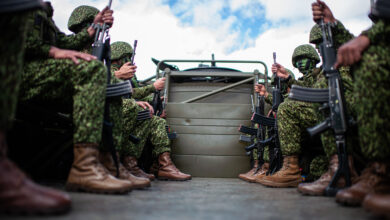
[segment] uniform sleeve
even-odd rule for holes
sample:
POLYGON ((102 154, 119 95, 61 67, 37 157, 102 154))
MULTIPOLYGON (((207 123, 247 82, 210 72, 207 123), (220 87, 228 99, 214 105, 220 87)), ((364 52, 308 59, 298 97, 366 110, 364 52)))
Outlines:
POLYGON ((61 32, 57 33, 57 45, 59 48, 66 49, 76 50, 80 51, 81 50, 87 46, 92 44, 93 42, 93 38, 89 36, 88 32, 87 31, 88 28, 84 28, 82 31, 77 34, 67 35, 61 32))
POLYGON ((135 87, 133 93, 132 97, 135 99, 139 100, 144 98, 148 96, 152 93, 156 91, 153 85, 154 84, 152 84, 147 86, 136 88, 135 87))
POLYGON ((383 20, 379 20, 379 21, 372 26, 372 27, 367 30, 362 32, 361 35, 364 35, 368 37, 371 43, 372 42, 388 42, 388 37, 390 33, 390 25, 386 24, 383 20))
POLYGON ((32 59, 48 58, 51 45, 47 43, 44 42, 41 36, 41 33, 40 28, 35 25, 34 26, 35 20, 35 18, 38 11, 36 11, 29 14, 27 22, 27 34, 25 48, 25 56, 27 60, 32 59))
POLYGON ((272 105, 273 103, 273 98, 271 93, 267 93, 269 94, 265 97, 265 101, 269 104, 272 105))
POLYGON ((354 35, 346 29, 344 25, 339 21, 337 21, 337 23, 332 29, 333 38, 335 42, 335 46, 338 48, 339 47, 343 44, 354 38, 354 35))

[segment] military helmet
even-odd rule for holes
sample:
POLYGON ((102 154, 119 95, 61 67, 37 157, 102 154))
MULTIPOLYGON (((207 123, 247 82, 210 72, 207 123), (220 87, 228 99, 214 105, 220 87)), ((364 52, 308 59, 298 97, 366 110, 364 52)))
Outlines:
POLYGON ((371 0, 371 8, 369 16, 371 20, 372 20, 375 22, 379 19, 381 19, 390 20, 390 1, 386 0, 371 0))
POLYGON ((75 33, 79 32, 83 28, 92 23, 95 17, 99 12, 100 11, 96 8, 91 6, 82 5, 74 9, 68 21, 68 29, 73 32, 75 33))
POLYGON ((296 63, 298 59, 302 57, 307 58, 314 60, 315 60, 315 64, 319 63, 320 61, 319 55, 314 47, 308 44, 304 44, 297 47, 295 49, 292 56, 292 62, 293 66, 297 68, 296 63))
POLYGON ((116 60, 126 57, 124 56, 129 56, 133 53, 133 49, 130 44, 127 43, 122 41, 118 41, 111 44, 111 60, 116 60))
POLYGON ((318 44, 322 42, 323 41, 321 28, 320 27, 318 24, 315 24, 312 28, 310 32, 309 42, 313 44, 318 44))

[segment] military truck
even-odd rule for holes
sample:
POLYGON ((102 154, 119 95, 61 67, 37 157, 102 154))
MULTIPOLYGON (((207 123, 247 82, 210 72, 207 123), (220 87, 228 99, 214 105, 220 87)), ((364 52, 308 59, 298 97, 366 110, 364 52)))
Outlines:
POLYGON ((239 141, 240 133, 238 129, 240 125, 250 126, 250 120, 252 113, 253 105, 258 105, 254 88, 254 83, 263 82, 268 88, 268 67, 263 61, 233 60, 215 60, 213 55, 212 60, 163 60, 157 63, 156 78, 166 76, 166 82, 164 94, 164 103, 167 114, 167 121, 171 128, 176 132, 178 137, 172 143, 172 158, 179 169, 196 177, 217 177, 221 178, 234 177, 250 169, 249 159, 245 150, 246 144, 239 141), (227 65, 232 64, 254 64, 259 66, 263 72, 256 69, 251 72, 245 72, 235 69, 217 66, 217 64, 227 65), (200 63, 198 67, 182 70, 173 65, 166 65, 171 63, 178 65, 182 63, 200 63))

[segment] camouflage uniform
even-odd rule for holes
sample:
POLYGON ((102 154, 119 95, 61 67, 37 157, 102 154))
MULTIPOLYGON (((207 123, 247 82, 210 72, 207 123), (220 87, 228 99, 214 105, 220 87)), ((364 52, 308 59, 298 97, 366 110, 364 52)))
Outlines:
POLYGON ((0 35, 1 42, 6 42, 1 45, 0 74, 0 86, 1 90, 0 99, 0 131, 4 131, 9 128, 11 119, 14 117, 19 89, 20 79, 22 72, 25 40, 26 38, 26 34, 27 12, 17 12, 13 13, 1 14, 0 19, 0 26, 6 31, 0 35))
POLYGON ((380 161, 389 159, 390 153, 390 106, 388 102, 390 99, 390 93, 389 89, 390 85, 390 43, 389 39, 390 33, 390 24, 384 20, 380 20, 368 30, 362 33, 370 39, 370 46, 363 54, 361 61, 354 66, 353 73, 355 81, 354 88, 355 88, 356 106, 360 144, 362 152, 367 159, 380 161))
MULTIPOLYGON (((356 115, 356 102, 355 97, 353 91, 353 80, 350 71, 350 67, 341 67, 339 70, 342 81, 343 82, 345 99, 346 99, 347 114, 353 117, 357 116, 356 115)), ((340 21, 337 21, 337 24, 332 27, 332 31, 334 43, 336 48, 340 47, 344 43, 348 41, 354 37, 344 26, 340 21)), ((325 152, 328 158, 337 153, 336 143, 333 130, 328 130, 321 134, 322 144, 325 152)), ((313 26, 310 35, 310 42, 318 44, 322 41, 322 33, 319 26, 317 24, 313 26)), ((314 88, 328 88, 328 81, 322 72, 321 72, 316 83, 315 82, 314 88)), ((353 130, 349 130, 347 134, 348 138, 347 145, 351 151, 356 144, 356 134, 353 134, 353 130)), ((321 122, 325 119, 323 114, 320 112, 318 112, 319 104, 314 104, 313 107, 316 110, 318 119, 317 123, 321 122)))
MULTIPOLYGON (((93 21, 95 17, 100 11, 96 8, 91 6, 83 5, 74 9, 68 21, 68 29, 74 33, 77 34, 89 28, 93 21)), ((109 117, 110 121, 113 125, 112 131, 113 137, 114 145, 118 150, 122 143, 122 97, 114 97, 107 100, 105 100, 109 102, 109 113, 110 113, 109 117)), ((88 44, 82 51, 87 53, 91 53, 92 49, 92 45, 88 44)), ((103 140, 100 145, 101 150, 108 151, 107 146, 103 146, 104 140, 104 135, 103 140)), ((113 75, 111 78, 111 83, 115 83, 120 82, 113 75)))
POLYGON ((89 35, 86 29, 75 35, 67 36, 56 27, 53 20, 43 11, 38 11, 29 16, 28 23, 29 27, 26 46, 26 64, 24 68, 25 73, 22 76, 21 94, 20 98, 24 101, 36 101, 44 105, 52 105, 55 103, 60 103, 72 109, 73 114, 74 132, 74 143, 99 143, 101 140, 103 116, 105 99, 106 79, 106 70, 102 62, 98 61, 94 61, 88 62, 81 60, 79 65, 75 65, 70 59, 53 59, 48 57, 49 51, 52 46, 64 49, 81 50, 92 43, 93 39, 89 35))
MULTIPOLYGON (((112 50, 111 59, 114 60, 121 60, 123 64, 130 61, 130 56, 131 58, 133 50, 131 46, 131 45, 125 42, 115 42, 111 44, 111 52, 112 50)), ((150 102, 152 98, 150 98, 150 94, 156 91, 153 85, 143 86, 145 87, 139 87, 138 84, 135 79, 135 75, 131 80, 131 82, 133 86, 133 91, 132 98, 138 100, 150 102)), ((115 77, 113 72, 112 70, 113 77, 115 77)))
MULTIPOLYGON (((134 99, 123 99, 122 114, 122 135, 123 139, 119 150, 121 155, 126 156, 134 156, 138 159, 140 157, 147 140, 150 140, 153 147, 153 155, 157 156, 162 153, 166 152, 170 152, 170 142, 165 128, 166 124, 165 120, 156 116, 154 116, 150 119, 139 121, 137 121, 137 114, 145 109, 139 107, 134 99), (129 135, 133 135, 140 139, 140 143, 136 144, 129 140, 129 135)), ((119 67, 113 64, 112 72, 116 71, 119 67)))

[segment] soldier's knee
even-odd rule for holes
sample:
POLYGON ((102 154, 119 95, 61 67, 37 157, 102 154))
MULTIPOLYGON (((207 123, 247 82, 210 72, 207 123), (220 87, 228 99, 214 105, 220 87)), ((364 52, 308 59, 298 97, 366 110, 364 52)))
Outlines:
POLYGON ((104 64, 100 61, 96 60, 94 60, 87 62, 88 61, 84 61, 80 64, 78 65, 81 65, 82 70, 81 70, 83 73, 81 77, 85 78, 87 80, 92 83, 101 84, 106 84, 107 80, 107 69, 104 64))

